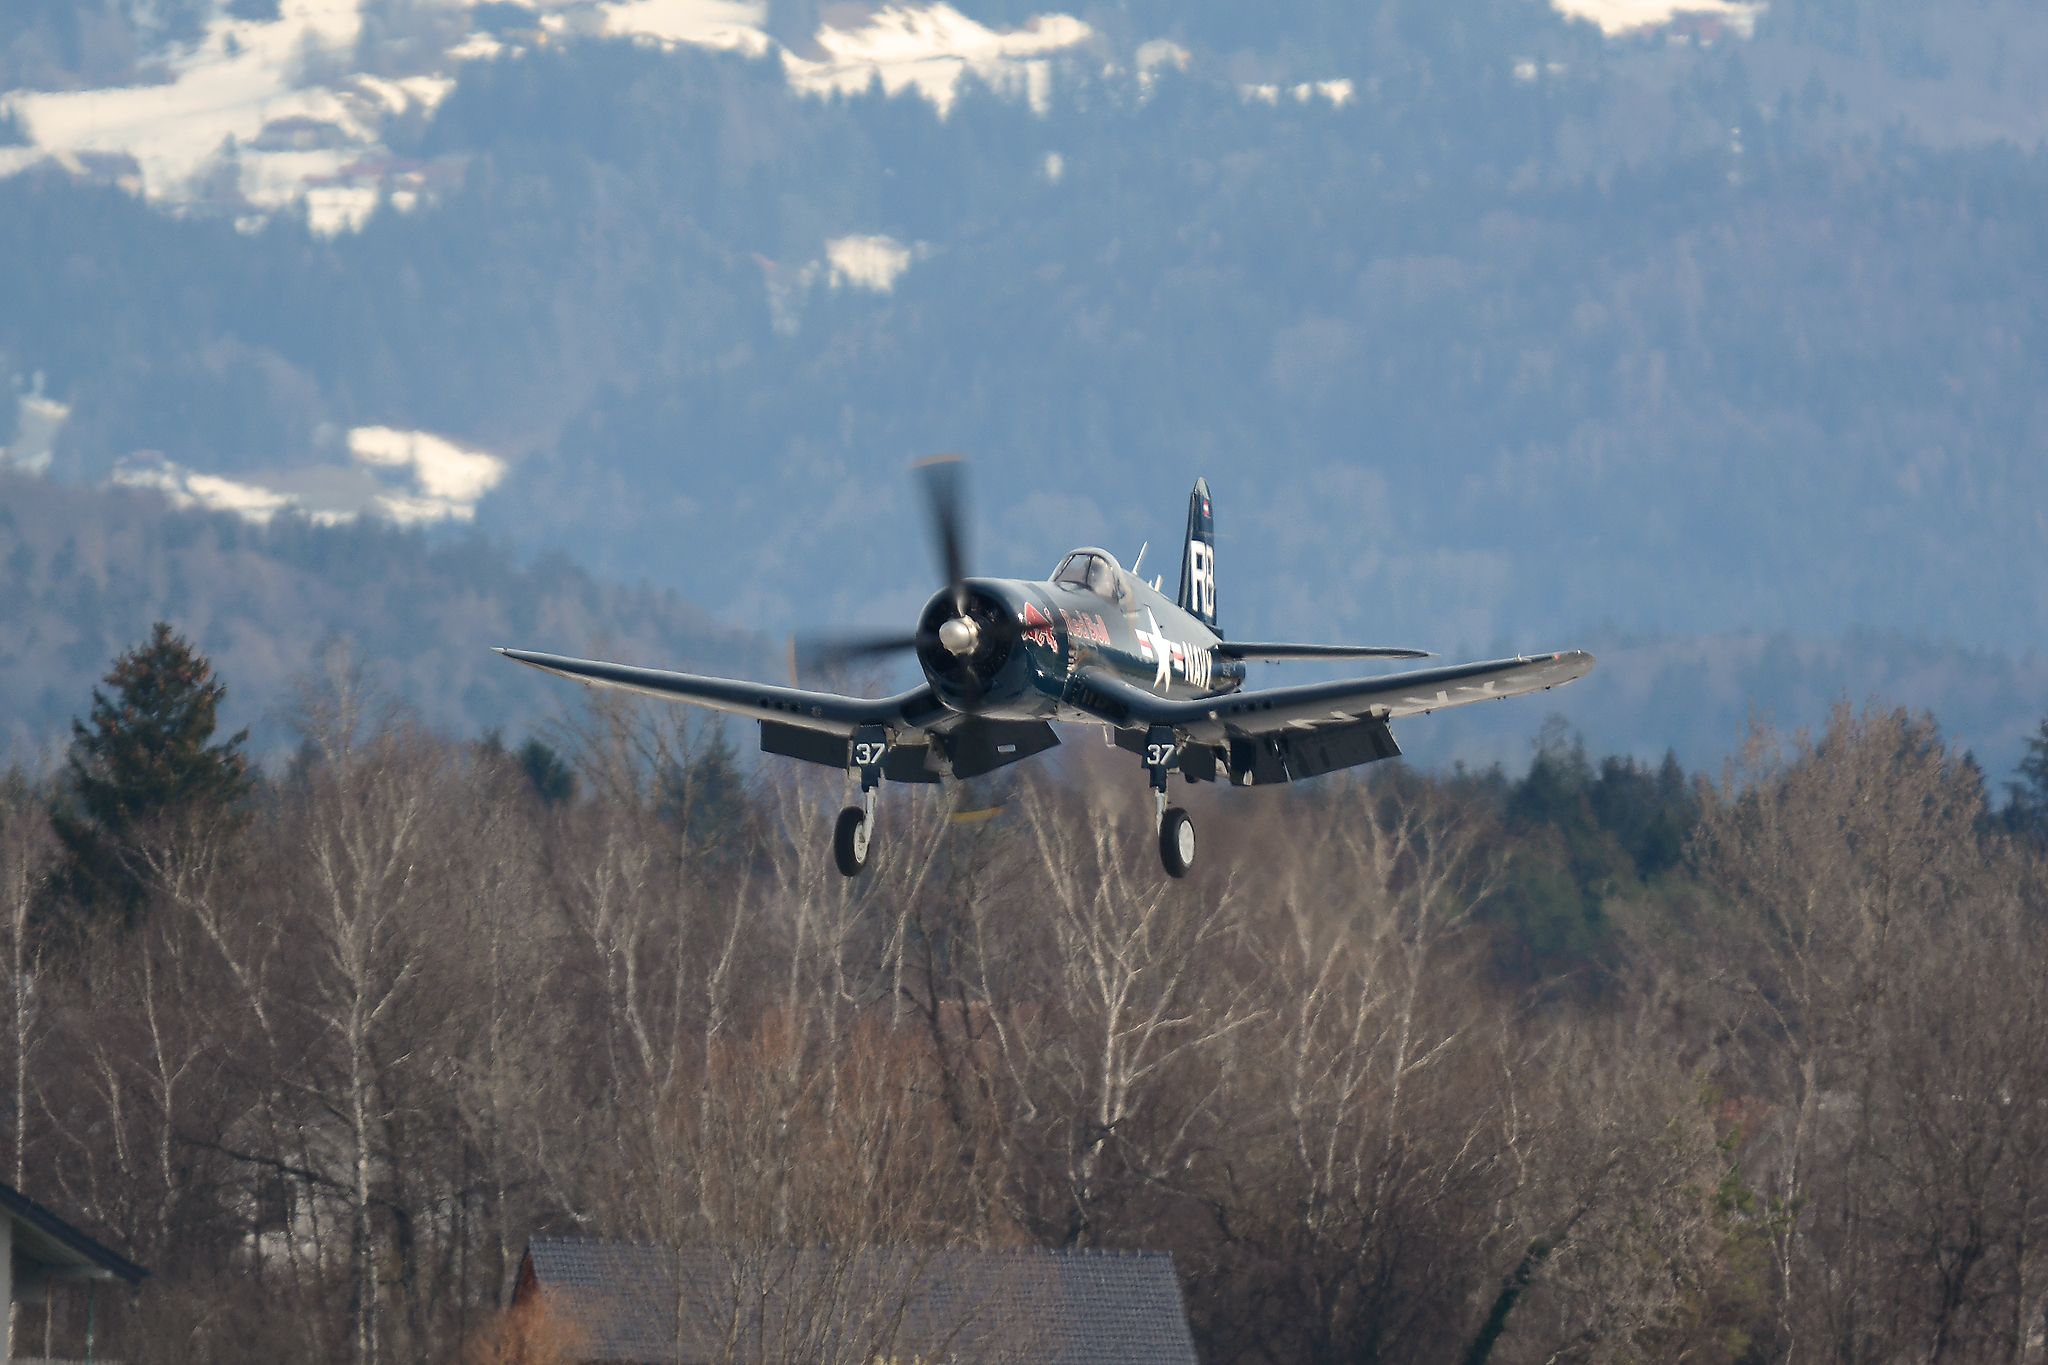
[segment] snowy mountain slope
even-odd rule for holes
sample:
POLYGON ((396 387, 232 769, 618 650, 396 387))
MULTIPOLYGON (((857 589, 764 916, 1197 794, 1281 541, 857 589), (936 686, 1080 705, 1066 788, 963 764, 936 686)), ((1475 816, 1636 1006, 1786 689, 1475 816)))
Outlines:
POLYGON ((302 202, 314 231, 329 233, 360 225, 384 194, 403 207, 418 190, 415 172, 391 165, 379 142, 383 126, 396 116, 433 109, 452 83, 452 77, 431 68, 392 77, 318 70, 352 50, 363 32, 363 0, 289 0, 274 20, 238 19, 221 3, 199 42, 171 56, 161 82, 108 89, 14 93, 6 101, 30 142, 0 151, 0 171, 20 171, 48 159, 120 182, 158 203, 218 208, 244 216, 302 202))
POLYGON ((325 235, 359 229, 382 202, 406 212, 444 185, 457 167, 415 163, 393 155, 383 139, 392 124, 428 115, 449 92, 465 62, 511 57, 548 45, 605 38, 723 50, 781 62, 793 91, 822 96, 857 93, 876 83, 891 93, 915 92, 945 114, 968 77, 1043 105, 1051 96, 1051 58, 1078 48, 1092 36, 1089 26, 1067 15, 1043 15, 1014 31, 995 31, 944 5, 888 6, 816 31, 807 56, 780 47, 764 30, 768 7, 759 0, 538 0, 529 6, 468 0, 400 11, 373 0, 283 0, 271 19, 237 17, 228 0, 216 0, 202 38, 171 52, 150 82, 109 88, 10 92, 3 101, 27 142, 0 149, 0 176, 48 164, 120 185, 166 206, 231 213, 248 229, 276 210, 300 205, 313 232, 325 235), (492 16, 488 30, 472 22, 479 9, 492 16), (507 10, 524 11, 530 22, 506 22, 507 10), (401 20, 377 22, 387 8, 401 20))
MULTIPOLYGON (((1070 27, 1025 0, 957 0, 961 10, 677 4, 300 4, 157 0, 195 16, 126 67, 93 67, 124 121, 96 130, 56 79, 12 92, 0 137, 70 137, 70 161, 0 182, 0 458, 67 484, 128 483, 285 530, 301 519, 467 523, 520 549, 556 548, 605 577, 675 585, 759 631, 899 622, 931 586, 902 467, 915 454, 961 448, 976 459, 978 568, 1041 572, 1073 540, 1158 552, 1176 490, 1203 472, 1223 497, 1232 625, 1305 638, 1399 639, 1477 655, 1607 638, 1791 640, 1812 663, 1805 690, 1967 698, 1973 657, 2042 636, 2048 524, 2041 234, 2048 167, 1999 111, 2025 101, 2024 68, 1874 0, 1774 6, 1747 37, 1728 9, 1578 5, 1568 19, 1531 0, 1324 0, 1280 21, 1217 1, 1080 0, 1070 27), (151 99, 233 144, 209 159, 197 134, 121 161, 151 99), (1903 672, 1804 645, 1861 625, 1919 644, 1903 672), (316 28, 313 42, 262 36, 266 76, 220 35, 227 22, 316 28), (1872 140, 1900 87, 1948 121, 1872 140), (180 70, 218 67, 218 99, 180 70)), ((1684 650, 1632 696, 1647 736, 1685 732, 1684 650)), ((2024 722, 2027 671, 1990 666, 1999 735, 2024 722)), ((2024 58, 2048 27, 2006 8, 1998 44, 2024 58)), ((1617 656, 1588 706, 1624 692, 1617 656)), ((1737 714, 1751 681, 1710 699, 1737 714)))

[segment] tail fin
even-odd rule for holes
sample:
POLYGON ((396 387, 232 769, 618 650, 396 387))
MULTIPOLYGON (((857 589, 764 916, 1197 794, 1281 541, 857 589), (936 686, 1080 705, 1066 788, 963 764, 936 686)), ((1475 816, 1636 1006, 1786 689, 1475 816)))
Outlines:
POLYGON ((1198 479, 1190 498, 1186 539, 1177 604, 1213 630, 1217 625, 1214 543, 1214 527, 1209 490, 1205 479, 1198 479))

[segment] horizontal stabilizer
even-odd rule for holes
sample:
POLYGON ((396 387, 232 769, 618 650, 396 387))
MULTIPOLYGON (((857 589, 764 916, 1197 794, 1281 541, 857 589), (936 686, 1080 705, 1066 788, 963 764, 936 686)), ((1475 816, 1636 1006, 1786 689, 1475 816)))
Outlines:
POLYGON ((1218 654, 1227 658, 1251 661, 1272 661, 1373 658, 1414 659, 1434 657, 1430 651, 1393 647, 1223 641, 1215 647, 1218 654))

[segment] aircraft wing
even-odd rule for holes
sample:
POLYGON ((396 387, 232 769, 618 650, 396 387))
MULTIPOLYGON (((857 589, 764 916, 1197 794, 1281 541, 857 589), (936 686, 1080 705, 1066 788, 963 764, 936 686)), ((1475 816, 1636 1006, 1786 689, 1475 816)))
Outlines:
POLYGON ((1394 647, 1345 645, 1243 642, 1226 640, 1215 645, 1216 652, 1226 658, 1249 661, 1281 661, 1346 659, 1355 658, 1385 658, 1416 659, 1433 657, 1430 651, 1394 647))
POLYGON ((1391 720, 1446 708, 1545 690, 1574 681, 1592 670, 1595 658, 1584 650, 1440 667, 1373 678, 1312 683, 1246 691, 1194 700, 1167 700, 1099 671, 1084 670, 1085 696, 1070 691, 1070 699, 1119 726, 1171 725, 1199 741, 1216 743, 1231 735, 1250 735, 1351 725, 1363 719, 1391 720))
POLYGON ((934 696, 928 685, 888 698, 861 698, 747 681, 658 670, 500 647, 495 651, 515 661, 594 687, 630 692, 694 705, 745 717, 849 738, 864 725, 913 726, 922 728, 951 714, 934 696))

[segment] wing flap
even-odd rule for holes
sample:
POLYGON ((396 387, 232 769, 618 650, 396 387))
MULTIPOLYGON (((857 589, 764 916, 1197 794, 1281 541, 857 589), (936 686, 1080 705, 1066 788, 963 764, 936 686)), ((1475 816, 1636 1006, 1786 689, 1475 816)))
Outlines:
POLYGON ((946 714, 927 686, 888 698, 860 698, 734 679, 717 678, 501 647, 495 651, 515 661, 593 687, 654 697, 792 727, 849 738, 861 725, 924 725, 946 714))
POLYGON ((1367 719, 1344 726, 1321 727, 1288 735, 1285 741, 1285 760, 1290 779, 1300 780, 1373 762, 1400 756, 1401 750, 1383 719, 1367 719))

